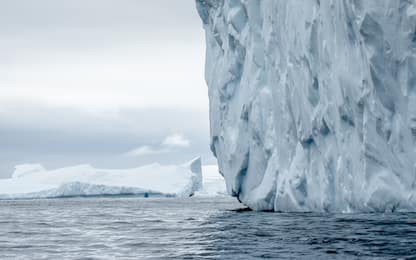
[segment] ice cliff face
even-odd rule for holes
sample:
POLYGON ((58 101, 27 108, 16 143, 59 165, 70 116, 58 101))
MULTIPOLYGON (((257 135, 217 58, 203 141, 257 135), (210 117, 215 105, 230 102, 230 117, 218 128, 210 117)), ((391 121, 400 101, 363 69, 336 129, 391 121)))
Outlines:
POLYGON ((416 210, 416 0, 195 0, 206 31, 206 80, 209 87, 212 150, 218 159, 220 169, 226 180, 228 192, 253 209, 281 211, 329 211, 334 212, 416 210))

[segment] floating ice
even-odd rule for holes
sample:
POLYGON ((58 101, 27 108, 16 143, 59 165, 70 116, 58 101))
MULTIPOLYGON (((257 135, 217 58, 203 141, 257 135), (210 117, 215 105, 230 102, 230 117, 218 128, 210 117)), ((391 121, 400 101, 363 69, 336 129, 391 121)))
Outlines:
POLYGON ((202 181, 201 160, 198 158, 189 163, 182 165, 162 166, 158 164, 153 164, 133 169, 119 170, 112 170, 96 169, 88 165, 83 165, 47 171, 40 165, 23 165, 17 166, 12 178, 0 180, 0 199, 25 198, 45 198, 77 196, 120 195, 141 195, 146 196, 150 195, 173 196, 185 197, 194 195, 195 192, 202 189, 202 181))
POLYGON ((221 196, 228 196, 224 179, 220 174, 218 170, 218 166, 216 165, 206 165, 202 166, 203 183, 203 187, 201 190, 197 191, 195 195, 198 196, 210 197, 221 196))
POLYGON ((253 209, 283 211, 328 211, 332 212, 416 210, 416 1, 367 0, 363 1, 255 0, 196 0, 198 11, 202 19, 206 33, 206 80, 209 87, 212 152, 218 157, 219 169, 225 177, 228 192, 253 209))

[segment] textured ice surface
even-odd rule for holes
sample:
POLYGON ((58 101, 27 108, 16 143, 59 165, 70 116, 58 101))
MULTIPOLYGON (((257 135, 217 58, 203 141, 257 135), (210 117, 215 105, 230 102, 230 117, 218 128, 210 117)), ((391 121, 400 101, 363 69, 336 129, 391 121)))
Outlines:
POLYGON ((209 87, 212 152, 218 157, 219 169, 225 177, 228 192, 253 209, 283 211, 329 211, 334 212, 416 210, 416 0, 341 0, 337 1, 297 0, 195 0, 206 31, 206 80, 209 87))
POLYGON ((133 169, 121 170, 112 170, 96 169, 88 165, 77 166, 48 171, 44 169, 41 165, 25 165, 17 166, 12 178, 0 180, 0 199, 19 198, 50 198, 55 197, 78 196, 117 195, 135 194, 136 195, 160 195, 184 197, 193 195, 197 191, 202 189, 202 182, 201 161, 199 158, 183 165, 162 166, 158 164, 153 164, 133 169))

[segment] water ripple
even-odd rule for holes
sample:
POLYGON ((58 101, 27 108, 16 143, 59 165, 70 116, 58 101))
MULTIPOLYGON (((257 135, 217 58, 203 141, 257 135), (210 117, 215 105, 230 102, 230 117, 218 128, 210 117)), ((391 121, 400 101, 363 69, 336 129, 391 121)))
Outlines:
POLYGON ((191 198, 187 199, 161 198, 73 198, 68 199, 0 201, 0 259, 38 259, 47 258, 84 259, 162 259, 167 258, 184 259, 254 259, 258 258, 287 259, 299 258, 312 259, 379 258, 377 259, 416 258, 416 214, 397 213, 389 214, 367 214, 345 215, 302 213, 293 214, 281 213, 262 213, 249 211, 230 198, 191 198))

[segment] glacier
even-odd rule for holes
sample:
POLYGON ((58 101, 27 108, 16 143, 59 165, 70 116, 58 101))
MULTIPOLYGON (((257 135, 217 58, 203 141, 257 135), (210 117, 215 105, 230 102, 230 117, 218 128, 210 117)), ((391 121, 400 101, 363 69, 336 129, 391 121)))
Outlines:
MULTIPOLYGON (((201 161, 199 157, 183 165, 171 165, 163 166, 157 163, 147 165, 132 169, 114 169, 110 170, 106 169, 96 169, 89 165, 82 165, 52 170, 47 170, 39 164, 29 164, 16 166, 12 177, 8 179, 0 179, 0 199, 23 199, 86 196, 119 195, 165 196, 185 197, 192 196, 198 191, 203 193, 203 179, 201 161)), ((217 174, 220 178, 215 179, 221 183, 221 175, 217 174)))
POLYGON ((220 172, 224 176, 228 192, 254 210, 277 211, 359 212, 416 211, 416 0, 410 0, 242 0, 196 0, 196 8, 202 20, 206 38, 206 55, 205 74, 210 102, 211 149, 217 158, 220 172))

